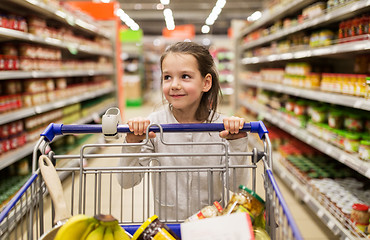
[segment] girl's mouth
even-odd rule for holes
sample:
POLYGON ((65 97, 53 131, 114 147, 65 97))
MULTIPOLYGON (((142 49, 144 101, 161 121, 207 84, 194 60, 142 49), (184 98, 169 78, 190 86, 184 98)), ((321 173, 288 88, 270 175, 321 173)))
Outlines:
POLYGON ((171 95, 172 98, 180 98, 186 95, 171 95))

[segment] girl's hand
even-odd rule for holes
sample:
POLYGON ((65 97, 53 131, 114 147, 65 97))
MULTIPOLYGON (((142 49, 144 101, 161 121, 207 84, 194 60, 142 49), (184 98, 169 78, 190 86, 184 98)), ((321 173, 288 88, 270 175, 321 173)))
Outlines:
POLYGON ((245 120, 242 118, 241 118, 233 116, 232 117, 224 118, 223 121, 225 129, 226 130, 221 131, 219 135, 221 135, 219 136, 228 140, 237 139, 242 138, 247 136, 247 133, 245 132, 239 132, 239 130, 243 128, 245 120))
MULTIPOLYGON (((139 117, 131 119, 128 122, 129 130, 130 128, 131 133, 127 133, 126 138, 126 142, 129 143, 138 143, 145 139, 146 137, 146 130, 147 128, 150 124, 150 120, 145 118, 139 117)), ((149 132, 149 138, 155 138, 156 134, 153 132, 149 132)))

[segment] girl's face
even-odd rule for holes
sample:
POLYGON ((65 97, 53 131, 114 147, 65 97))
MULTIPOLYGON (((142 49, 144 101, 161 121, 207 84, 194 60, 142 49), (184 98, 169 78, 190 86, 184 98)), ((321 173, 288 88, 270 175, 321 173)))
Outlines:
POLYGON ((163 90, 166 99, 172 106, 174 110, 179 110, 188 112, 190 114, 195 114, 200 102, 203 92, 208 92, 212 85, 212 77, 210 73, 203 77, 198 69, 198 64, 196 58, 190 54, 176 53, 169 53, 163 60, 162 64, 163 90))

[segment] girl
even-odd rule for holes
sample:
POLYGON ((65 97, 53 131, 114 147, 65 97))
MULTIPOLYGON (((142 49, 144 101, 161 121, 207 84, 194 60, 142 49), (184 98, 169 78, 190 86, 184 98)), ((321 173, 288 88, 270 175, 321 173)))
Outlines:
MULTIPOLYGON (((148 118, 137 117, 127 122, 132 133, 127 134, 125 141, 129 143, 139 143, 145 139, 147 126, 151 123, 202 123, 223 122, 225 130, 218 133, 211 132, 185 133, 164 133, 164 141, 169 143, 184 142, 226 142, 229 146, 231 152, 247 152, 247 134, 239 131, 244 123, 244 119, 236 117, 225 117, 216 112, 220 90, 220 86, 216 69, 212 57, 206 48, 193 42, 180 42, 171 46, 165 51, 160 60, 160 64, 162 75, 162 88, 165 98, 168 102, 168 106, 164 106, 162 110, 150 114, 148 118)), ((223 189, 223 178, 221 174, 193 173, 167 173, 159 178, 153 176, 153 184, 155 200, 155 213, 161 218, 167 220, 183 220, 203 207, 210 204, 215 200, 220 200, 223 189), (211 203, 208 194, 210 188, 214 189, 211 203)), ((225 161, 224 157, 210 156, 198 156, 188 157, 158 157, 154 159, 125 157, 120 160, 120 166, 146 166, 150 164, 165 166, 185 166, 220 165, 225 161)), ((209 153, 224 152, 222 145, 191 145, 171 146, 163 144, 159 138, 154 132, 149 132, 149 142, 141 146, 135 146, 123 147, 123 152, 127 153, 170 152, 174 153, 195 152, 209 153)), ((140 183, 143 176, 139 174, 120 174, 119 179, 120 185, 124 188, 130 188, 140 183)), ((237 184, 245 184, 247 179, 247 171, 238 171, 237 173, 231 172, 231 178, 235 177, 237 184)), ((234 156, 230 158, 230 164, 246 164, 245 157, 234 156)))

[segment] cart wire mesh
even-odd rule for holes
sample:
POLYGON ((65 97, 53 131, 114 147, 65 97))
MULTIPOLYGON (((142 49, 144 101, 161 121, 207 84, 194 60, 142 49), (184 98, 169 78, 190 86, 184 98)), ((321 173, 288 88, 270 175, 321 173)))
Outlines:
MULTIPOLYGON (((72 155, 57 155, 51 151, 47 154, 52 160, 57 161, 64 159, 78 161, 80 166, 57 168, 58 173, 70 176, 62 184, 70 186, 70 191, 68 204, 72 215, 81 213, 93 216, 101 213, 114 215, 123 227, 142 223, 154 213, 160 216, 169 226, 181 224, 185 220, 183 215, 188 216, 193 215, 189 195, 196 196, 198 209, 206 205, 211 205, 215 199, 225 206, 238 185, 235 172, 250 168, 250 185, 254 192, 256 188, 257 163, 262 159, 266 209, 266 229, 270 235, 271 239, 303 239, 291 215, 272 173, 271 144, 268 137, 268 132, 261 121, 247 123, 244 130, 258 133, 264 144, 264 152, 259 151, 255 148, 250 152, 230 152, 227 143, 175 143, 184 145, 203 144, 205 148, 215 144, 223 151, 210 154, 186 152, 174 154, 168 153, 119 153, 97 154, 88 153, 90 148, 117 148, 128 147, 125 143, 86 144, 81 147, 80 154, 72 155), (204 157, 223 156, 227 159, 233 156, 244 156, 250 159, 249 164, 237 165, 228 164, 228 160, 219 165, 195 166, 191 165, 177 166, 160 166, 159 159, 163 157, 175 158, 180 156, 200 156, 204 157), (134 156, 139 157, 150 157, 151 164, 147 166, 106 166, 92 167, 84 167, 84 161, 90 159, 101 159, 105 161, 134 156), (172 204, 177 206, 180 202, 185 205, 185 213, 178 211, 168 213, 169 195, 165 190, 170 184, 179 190, 184 182, 186 187, 191 179, 197 179, 192 188, 185 187, 184 191, 175 192, 172 204), (133 183, 136 175, 140 175, 141 181, 129 189, 122 188, 116 178, 123 174, 126 176, 131 174, 133 183), (217 187, 214 183, 216 179, 220 180, 223 187, 219 195, 215 194, 217 187), (205 203, 199 200, 208 199, 205 203), (205 192, 201 185, 206 186, 205 192), (203 183, 200 179, 207 179, 203 183), (170 174, 171 181, 167 180, 170 174), (205 178, 196 177, 197 175, 205 178)), ((36 164, 36 160, 40 154, 46 154, 46 149, 56 135, 69 134, 102 133, 101 125, 66 125, 50 124, 36 145, 33 155, 33 175, 5 207, 0 214, 0 239, 37 239, 43 234, 51 229, 54 217, 52 204, 48 196, 44 181, 36 164)), ((219 131, 223 129, 223 124, 188 124, 180 131, 219 131)), ((158 131, 162 135, 166 131, 179 131, 178 126, 183 124, 164 124, 156 126, 150 126, 150 131, 158 131)), ((127 132, 128 127, 119 125, 116 129, 120 132, 127 132)))

